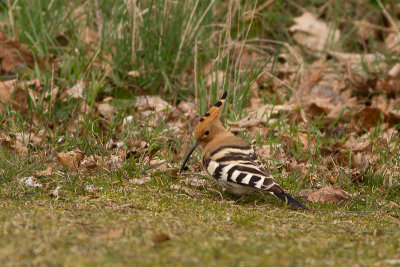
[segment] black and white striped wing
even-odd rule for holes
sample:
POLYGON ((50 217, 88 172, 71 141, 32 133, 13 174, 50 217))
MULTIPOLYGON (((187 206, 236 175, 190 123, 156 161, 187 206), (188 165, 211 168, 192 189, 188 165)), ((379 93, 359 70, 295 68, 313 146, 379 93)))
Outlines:
POLYGON ((261 165, 253 148, 249 146, 224 146, 226 147, 221 147, 212 152, 209 157, 205 158, 204 159, 203 165, 206 170, 218 183, 229 191, 236 194, 243 194, 258 190, 264 190, 268 191, 275 185, 277 185, 276 182, 268 171, 261 165))

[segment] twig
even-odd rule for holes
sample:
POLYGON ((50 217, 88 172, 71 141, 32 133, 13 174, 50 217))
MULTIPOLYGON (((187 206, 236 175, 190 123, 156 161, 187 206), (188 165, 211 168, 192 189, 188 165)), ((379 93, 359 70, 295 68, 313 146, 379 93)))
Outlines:
MULTIPOLYGON (((174 73, 175 73, 182 50, 183 46, 185 42, 186 36, 188 33, 191 26, 191 23, 193 19, 195 11, 196 11, 198 4, 200 0, 197 0, 192 10, 192 13, 191 13, 184 32, 181 38, 180 44, 178 50, 178 51, 173 68, 171 76, 173 77, 174 73)), ((206 11, 207 13, 207 10, 206 11)))
POLYGON ((194 56, 194 77, 195 95, 195 106, 198 107, 198 79, 197 75, 198 75, 197 71, 198 59, 198 50, 197 37, 195 41, 194 56))
POLYGON ((102 16, 101 15, 101 11, 98 4, 98 0, 95 0, 96 17, 98 26, 98 34, 100 38, 101 40, 102 38, 103 22, 102 16))
POLYGON ((400 32, 395 22, 391 16, 390 15, 386 8, 384 7, 381 1, 382 0, 376 0, 378 4, 382 10, 382 11, 387 19, 389 20, 392 26, 395 30, 398 35, 400 35, 400 32))
POLYGON ((13 9, 14 9, 18 2, 18 0, 15 1, 11 6, 10 1, 10 0, 7 1, 8 9, 8 14, 10 23, 10 27, 12 30, 12 35, 14 40, 18 39, 16 35, 15 25, 13 13, 13 9))
POLYGON ((268 0, 268 1, 262 4, 252 12, 251 13, 250 15, 245 18, 245 20, 251 19, 252 20, 253 20, 254 14, 257 13, 258 13, 265 8, 274 2, 276 0, 268 0))

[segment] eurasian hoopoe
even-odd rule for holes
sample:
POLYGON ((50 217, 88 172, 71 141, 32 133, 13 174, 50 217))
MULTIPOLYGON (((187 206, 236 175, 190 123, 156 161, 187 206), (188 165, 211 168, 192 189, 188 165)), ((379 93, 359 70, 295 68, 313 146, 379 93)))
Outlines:
POLYGON ((305 206, 290 195, 284 192, 271 175, 262 165, 258 159, 253 148, 242 140, 226 130, 222 125, 219 117, 228 92, 225 92, 220 100, 201 118, 195 130, 195 136, 196 142, 190 150, 185 159, 180 170, 181 173, 194 150, 200 145, 202 149, 201 162, 202 168, 211 176, 216 180, 216 182, 228 191, 232 193, 240 195, 256 191, 262 191, 269 192, 294 208, 306 208, 305 206))

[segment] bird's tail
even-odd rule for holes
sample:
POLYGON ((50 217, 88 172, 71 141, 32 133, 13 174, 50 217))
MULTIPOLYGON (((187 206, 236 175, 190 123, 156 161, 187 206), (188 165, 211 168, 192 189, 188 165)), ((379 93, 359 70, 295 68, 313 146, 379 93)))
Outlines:
POLYGON ((286 193, 282 191, 283 192, 278 193, 274 192, 274 195, 280 199, 284 202, 291 207, 295 209, 308 209, 307 207, 297 200, 292 196, 291 195, 286 193))

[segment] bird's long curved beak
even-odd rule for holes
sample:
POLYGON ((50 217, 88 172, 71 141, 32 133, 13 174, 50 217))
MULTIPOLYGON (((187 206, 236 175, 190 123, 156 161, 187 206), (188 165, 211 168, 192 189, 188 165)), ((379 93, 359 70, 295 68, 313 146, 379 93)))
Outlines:
POLYGON ((197 140, 190 150, 185 159, 179 172, 180 173, 182 172, 185 167, 186 164, 190 157, 194 151, 198 146, 201 143, 198 141, 197 140))

